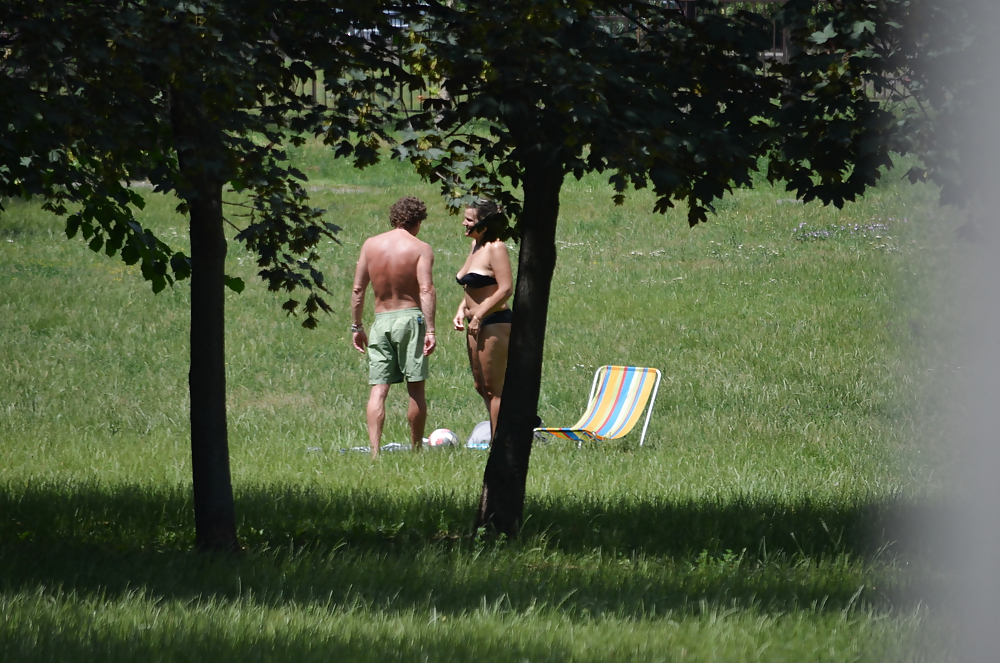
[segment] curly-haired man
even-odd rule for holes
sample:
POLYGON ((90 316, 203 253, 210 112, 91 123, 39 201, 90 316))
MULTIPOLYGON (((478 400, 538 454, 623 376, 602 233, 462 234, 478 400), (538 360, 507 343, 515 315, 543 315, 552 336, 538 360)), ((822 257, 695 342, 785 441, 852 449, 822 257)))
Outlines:
POLYGON ((369 354, 369 380, 371 391, 367 407, 367 421, 373 459, 379 456, 385 413, 385 404, 390 385, 405 380, 409 396, 408 419, 411 430, 412 447, 416 452, 421 448, 427 412, 424 385, 428 375, 428 357, 436 348, 435 323, 436 295, 432 280, 433 254, 431 247, 416 236, 427 213, 425 203, 409 195, 397 201, 389 211, 392 230, 368 239, 362 246, 355 274, 352 296, 352 343, 359 352, 369 354), (362 325, 365 293, 370 282, 373 291, 375 315, 370 341, 362 325))

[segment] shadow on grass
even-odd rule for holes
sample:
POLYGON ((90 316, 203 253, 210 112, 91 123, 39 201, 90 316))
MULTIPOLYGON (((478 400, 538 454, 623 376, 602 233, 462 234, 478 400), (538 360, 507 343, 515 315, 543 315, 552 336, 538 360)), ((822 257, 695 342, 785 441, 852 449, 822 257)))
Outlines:
MULTIPOLYGON (((263 630, 252 624, 241 624, 235 628, 222 616, 200 625, 146 627, 154 630, 138 633, 107 628, 69 629, 58 619, 48 619, 36 617, 28 638, 15 631, 9 639, 0 642, 0 656, 8 652, 17 661, 83 661, 120 662, 175 660, 198 661, 284 661, 326 663, 332 660, 373 662, 406 661, 563 661, 572 659, 570 650, 556 639, 520 634, 518 638, 502 637, 495 628, 485 629, 465 628, 460 630, 407 628, 405 632, 383 625, 365 628, 344 629, 334 615, 305 627, 263 630)), ((82 622, 87 623, 86 616, 72 615, 82 622)))
POLYGON ((533 606, 552 607, 571 614, 646 616, 676 609, 699 611, 743 605, 778 611, 813 606, 820 610, 840 610, 853 606, 894 607, 916 601, 909 579, 896 564, 899 537, 921 509, 905 502, 791 503, 750 499, 722 502, 543 500, 528 504, 530 517, 521 540, 507 546, 484 543, 470 535, 471 506, 452 494, 394 496, 363 492, 346 493, 264 487, 243 491, 237 506, 247 553, 233 558, 188 553, 193 536, 191 507, 187 492, 131 485, 112 490, 86 485, 37 485, 0 491, 0 575, 5 591, 29 591, 42 587, 105 595, 142 589, 156 597, 185 599, 251 599, 266 604, 317 602, 336 605, 364 605, 392 611, 416 609, 459 613, 479 610, 487 605, 515 611, 533 606))

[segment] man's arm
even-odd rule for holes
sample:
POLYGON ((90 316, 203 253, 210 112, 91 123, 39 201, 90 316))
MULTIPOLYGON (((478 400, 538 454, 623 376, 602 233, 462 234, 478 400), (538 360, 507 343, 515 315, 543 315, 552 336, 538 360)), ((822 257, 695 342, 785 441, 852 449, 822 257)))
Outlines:
POLYGON ((359 352, 364 353, 367 346, 367 337, 362 325, 362 320, 365 295, 370 279, 367 262, 366 252, 367 242, 362 247, 356 269, 351 298, 352 322, 352 344, 359 352))
POLYGON ((424 341, 424 355, 430 355, 436 347, 435 323, 436 305, 436 292, 432 282, 433 252, 430 246, 425 244, 418 259, 416 273, 419 290, 420 305, 425 319, 426 327, 426 333, 424 341))

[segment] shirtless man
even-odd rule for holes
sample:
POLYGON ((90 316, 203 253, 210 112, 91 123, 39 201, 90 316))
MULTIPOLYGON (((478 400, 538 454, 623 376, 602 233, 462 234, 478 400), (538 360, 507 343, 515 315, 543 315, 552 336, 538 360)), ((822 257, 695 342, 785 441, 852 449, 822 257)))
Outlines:
POLYGON ((433 252, 430 246, 415 238, 427 214, 425 204, 417 198, 408 196, 397 201, 389 211, 392 230, 368 239, 362 246, 355 274, 352 296, 352 342, 359 352, 369 351, 369 382, 372 386, 367 407, 367 422, 373 459, 379 456, 385 413, 385 404, 390 385, 405 381, 409 395, 408 416, 413 451, 421 449, 427 413, 424 384, 428 374, 428 357, 436 348, 435 329, 436 294, 432 281, 433 252), (362 324, 365 293, 370 282, 373 291, 375 316, 369 341, 362 324))

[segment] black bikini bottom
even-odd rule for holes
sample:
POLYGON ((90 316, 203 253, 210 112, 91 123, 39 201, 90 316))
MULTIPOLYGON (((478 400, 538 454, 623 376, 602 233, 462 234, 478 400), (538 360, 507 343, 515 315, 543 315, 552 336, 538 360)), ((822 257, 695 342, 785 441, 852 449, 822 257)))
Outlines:
MULTIPOLYGON (((480 328, 493 324, 511 324, 513 320, 513 312, 510 308, 497 311, 487 315, 481 322, 480 328)), ((467 324, 471 319, 470 317, 466 317, 467 324)))

